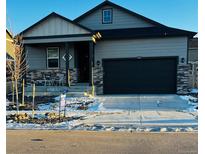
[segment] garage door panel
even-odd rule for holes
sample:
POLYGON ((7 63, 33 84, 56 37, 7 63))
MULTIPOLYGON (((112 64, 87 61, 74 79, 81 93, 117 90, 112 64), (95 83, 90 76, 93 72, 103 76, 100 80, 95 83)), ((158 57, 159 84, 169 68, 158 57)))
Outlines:
POLYGON ((107 94, 118 94, 145 93, 143 94, 150 93, 176 93, 176 58, 158 58, 154 59, 123 59, 117 60, 119 59, 111 60, 105 60, 103 61, 104 73, 104 93, 107 94))

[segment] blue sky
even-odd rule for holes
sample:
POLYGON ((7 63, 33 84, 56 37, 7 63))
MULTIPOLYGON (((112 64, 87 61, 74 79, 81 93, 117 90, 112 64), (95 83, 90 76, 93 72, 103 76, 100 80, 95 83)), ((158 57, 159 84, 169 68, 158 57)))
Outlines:
MULTIPOLYGON (((105 0, 6 0, 7 4, 7 28, 16 34, 22 31, 36 22, 49 14, 49 13, 54 12, 58 13, 72 20, 104 1, 105 0)), ((156 21, 171 27, 179 28, 192 31, 198 31, 198 0, 110 0, 113 2, 124 7, 142 15, 156 21)))

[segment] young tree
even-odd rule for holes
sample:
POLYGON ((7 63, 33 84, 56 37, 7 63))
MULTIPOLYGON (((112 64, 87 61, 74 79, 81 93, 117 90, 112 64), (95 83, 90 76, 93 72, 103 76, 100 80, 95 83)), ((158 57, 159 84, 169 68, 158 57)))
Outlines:
POLYGON ((12 60, 8 60, 7 62, 6 60, 6 64, 7 76, 8 80, 11 81, 12 85, 11 83, 12 97, 12 102, 14 105, 14 88, 15 90, 14 83, 14 61, 12 60))
POLYGON ((14 38, 14 61, 7 62, 7 67, 11 75, 12 82, 16 83, 15 84, 16 99, 17 113, 18 115, 19 111, 19 101, 18 97, 19 93, 18 88, 19 88, 19 84, 18 84, 21 80, 25 74, 28 68, 28 66, 26 60, 26 52, 24 51, 23 44, 23 40, 22 36, 18 35, 14 38))

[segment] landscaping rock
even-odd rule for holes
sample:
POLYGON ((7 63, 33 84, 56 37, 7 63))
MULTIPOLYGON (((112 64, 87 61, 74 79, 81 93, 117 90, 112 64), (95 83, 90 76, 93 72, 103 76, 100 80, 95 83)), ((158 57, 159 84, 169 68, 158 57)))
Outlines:
POLYGON ((161 127, 160 132, 167 132, 167 128, 162 128, 161 127))
POLYGON ((77 110, 87 110, 88 108, 88 106, 80 105, 82 106, 77 107, 77 110))
POLYGON ((182 130, 180 128, 176 128, 175 131, 176 132, 180 132, 182 130))

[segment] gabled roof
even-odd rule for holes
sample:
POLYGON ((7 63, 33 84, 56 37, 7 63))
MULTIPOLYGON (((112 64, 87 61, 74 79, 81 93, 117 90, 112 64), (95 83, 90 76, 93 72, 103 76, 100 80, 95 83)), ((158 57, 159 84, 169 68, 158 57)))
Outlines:
POLYGON ((73 24, 86 30, 90 32, 91 33, 92 33, 94 32, 90 29, 75 22, 69 19, 54 12, 52 12, 52 13, 40 20, 31 26, 26 29, 19 34, 22 34, 33 28, 35 26, 41 23, 49 18, 49 17, 54 16, 54 17, 58 17, 73 24))
MULTIPOLYGON (((8 56, 9 54, 10 57, 14 58, 15 57, 14 52, 15 48, 13 42, 13 37, 11 33, 6 29, 6 52, 8 56)), ((8 57, 7 55, 7 60, 8 58, 8 57)))
POLYGON ((12 38, 13 38, 12 34, 6 29, 6 33, 12 38))
POLYGON ((101 36, 102 34, 102 39, 116 39, 141 38, 161 37, 165 37, 180 36, 185 36, 192 37, 197 33, 193 32, 187 31, 179 29, 167 27, 147 27, 143 28, 135 28, 121 29, 103 30, 96 30, 96 32, 100 32, 101 36))
POLYGON ((97 10, 107 5, 112 6, 128 13, 129 14, 130 14, 147 22, 156 26, 164 27, 165 25, 162 24, 148 18, 139 14, 129 10, 123 7, 111 2, 107 0, 102 3, 98 5, 92 9, 80 16, 73 20, 76 22, 78 22, 84 18, 88 16, 97 10))
POLYGON ((14 59, 10 54, 6 53, 6 60, 9 61, 13 61, 14 59))

